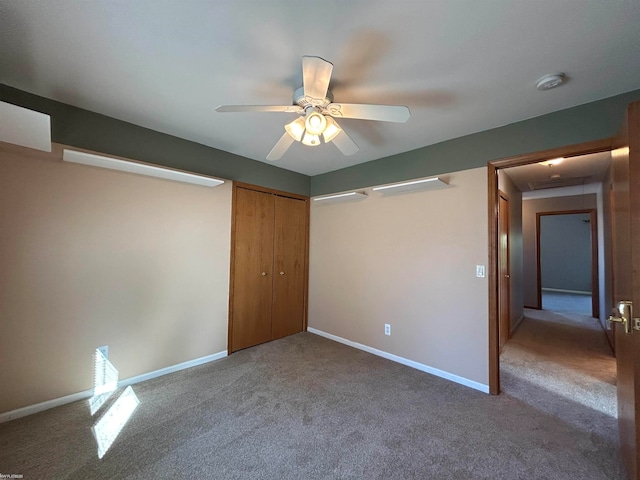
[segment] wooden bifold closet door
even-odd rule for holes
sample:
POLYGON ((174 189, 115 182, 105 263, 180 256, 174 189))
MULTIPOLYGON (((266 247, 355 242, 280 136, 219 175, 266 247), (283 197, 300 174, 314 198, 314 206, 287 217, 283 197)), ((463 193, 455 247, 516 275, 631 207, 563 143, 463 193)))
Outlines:
POLYGON ((304 331, 306 321, 308 238, 308 199, 291 197, 269 191, 260 191, 237 185, 234 192, 234 225, 232 243, 232 273, 229 332, 229 353, 304 331))

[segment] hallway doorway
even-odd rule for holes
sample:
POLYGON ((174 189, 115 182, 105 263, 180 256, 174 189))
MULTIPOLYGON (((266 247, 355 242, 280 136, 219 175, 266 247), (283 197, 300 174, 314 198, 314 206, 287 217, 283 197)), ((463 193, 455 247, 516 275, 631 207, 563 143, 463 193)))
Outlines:
POLYGON ((508 337, 503 336, 503 287, 498 290, 500 340, 501 391, 506 394, 599 437, 605 443, 614 442, 617 436, 616 363, 599 317, 599 277, 598 234, 599 216, 604 209, 602 202, 604 186, 610 182, 611 154, 606 151, 602 153, 555 160, 553 169, 543 163, 502 169, 498 173, 498 280, 510 279, 510 315, 512 320, 508 337), (549 175, 565 178, 566 185, 545 182, 549 175), (510 214, 505 218, 502 200, 509 197, 510 214), (510 254, 510 262, 502 261, 506 243, 510 254), (572 185, 577 177, 582 185, 572 185))
POLYGON ((597 214, 595 209, 582 210, 543 212, 536 212, 536 252, 539 308, 545 310, 589 315, 597 319, 600 315, 599 294, 597 214))

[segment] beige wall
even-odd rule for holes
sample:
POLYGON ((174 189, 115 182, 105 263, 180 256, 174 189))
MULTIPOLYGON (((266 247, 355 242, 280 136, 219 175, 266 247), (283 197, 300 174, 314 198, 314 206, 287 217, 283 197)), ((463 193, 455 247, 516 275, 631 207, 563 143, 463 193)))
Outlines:
POLYGON ((364 201, 329 205, 313 205, 311 211, 309 321, 310 327, 432 367, 484 385, 488 385, 488 278, 475 278, 475 264, 488 265, 487 172, 485 167, 448 174, 449 188, 384 197, 374 192, 364 201), (384 336, 384 323, 391 324, 392 336, 384 336))
POLYGON ((512 333, 517 324, 523 317, 524 312, 523 287, 523 251, 522 228, 522 193, 508 176, 508 170, 498 170, 498 188, 507 195, 509 200, 509 241, 510 309, 510 315, 511 329, 512 333))
POLYGON ((524 292, 524 303, 525 307, 531 307, 535 308, 538 304, 537 277, 536 227, 536 213, 541 212, 568 211, 570 210, 593 209, 597 209, 596 194, 592 194, 568 196, 534 199, 525 199, 523 202, 523 220, 524 292))
POLYGON ((92 354, 97 346, 109 344, 109 358, 124 379, 226 350, 231 208, 231 182, 214 189, 62 162, 60 145, 50 154, 0 143, 0 398, 0 413, 92 388, 92 354))

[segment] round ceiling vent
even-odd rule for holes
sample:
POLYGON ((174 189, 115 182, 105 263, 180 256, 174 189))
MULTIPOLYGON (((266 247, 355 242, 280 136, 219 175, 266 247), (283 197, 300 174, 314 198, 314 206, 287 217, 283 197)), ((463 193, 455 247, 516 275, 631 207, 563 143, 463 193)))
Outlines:
POLYGON ((536 85, 537 89, 542 91, 551 89, 560 86, 565 80, 565 75, 561 73, 557 74, 549 74, 544 76, 538 80, 536 85))

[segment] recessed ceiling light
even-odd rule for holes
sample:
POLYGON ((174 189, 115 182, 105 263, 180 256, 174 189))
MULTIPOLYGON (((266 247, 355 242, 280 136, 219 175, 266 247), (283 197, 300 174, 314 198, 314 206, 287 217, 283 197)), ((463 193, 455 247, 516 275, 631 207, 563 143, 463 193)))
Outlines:
POLYGON ((546 161, 540 162, 539 163, 540 165, 552 167, 559 164, 563 162, 564 158, 565 157, 561 157, 559 158, 551 159, 546 161))
POLYGON ((565 74, 561 73, 555 74, 549 74, 542 77, 537 81, 536 88, 542 91, 548 90, 559 86, 565 82, 566 78, 565 74))

